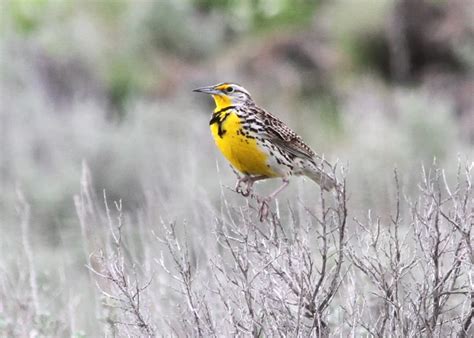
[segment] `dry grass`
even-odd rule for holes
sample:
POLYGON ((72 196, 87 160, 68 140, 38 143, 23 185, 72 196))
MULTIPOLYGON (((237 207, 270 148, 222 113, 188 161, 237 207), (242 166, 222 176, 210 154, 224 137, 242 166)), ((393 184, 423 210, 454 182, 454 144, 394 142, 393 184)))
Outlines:
MULTIPOLYGON (((268 336, 276 335, 305 336, 354 335, 367 334, 377 336, 470 336, 472 332, 473 271, 474 259, 472 244, 473 207, 472 164, 459 167, 456 183, 449 185, 443 171, 436 168, 424 171, 416 195, 406 197, 395 173, 396 196, 390 217, 377 217, 370 211, 364 221, 355 218, 347 203, 347 193, 321 194, 316 205, 298 212, 290 205, 276 208, 267 222, 260 223, 253 202, 239 208, 227 200, 228 193, 222 193, 222 210, 203 205, 200 212, 207 215, 206 232, 193 224, 168 221, 145 208, 137 215, 124 211, 121 201, 111 202, 104 193, 101 199, 94 194, 89 169, 84 164, 80 192, 75 198, 76 210, 82 230, 82 242, 89 261, 83 271, 90 270, 89 278, 81 283, 81 289, 88 289, 92 297, 90 318, 99 318, 93 329, 105 335, 134 336, 174 335, 211 336, 231 335, 268 336)), ((20 193, 18 213, 22 221, 23 253, 2 275, 0 293, 2 301, 2 332, 7 335, 41 334, 45 335, 82 334, 76 325, 76 309, 49 314, 45 304, 48 291, 41 286, 30 241, 29 206, 20 193)), ((74 296, 61 293, 61 302, 74 308, 74 296)), ((57 284, 64 289, 68 284, 57 284)))

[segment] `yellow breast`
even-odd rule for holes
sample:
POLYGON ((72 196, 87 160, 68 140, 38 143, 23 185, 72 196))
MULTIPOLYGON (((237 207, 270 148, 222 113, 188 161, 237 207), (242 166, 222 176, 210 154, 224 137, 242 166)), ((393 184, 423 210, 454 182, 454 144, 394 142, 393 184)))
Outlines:
POLYGON ((248 138, 242 135, 239 131, 241 127, 241 120, 234 112, 230 112, 220 126, 217 122, 210 125, 211 131, 217 146, 232 166, 241 172, 248 175, 265 175, 269 177, 273 177, 278 176, 268 167, 268 156, 260 147, 255 139, 248 138))

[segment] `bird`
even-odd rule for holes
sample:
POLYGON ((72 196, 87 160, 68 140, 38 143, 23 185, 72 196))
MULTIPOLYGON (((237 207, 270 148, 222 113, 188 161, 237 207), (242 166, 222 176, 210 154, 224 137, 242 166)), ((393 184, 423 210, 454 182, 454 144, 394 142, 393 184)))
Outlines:
POLYGON ((236 83, 224 82, 219 84, 197 88, 192 91, 211 95, 216 105, 209 123, 212 135, 217 146, 239 177, 235 186, 235 191, 246 197, 252 193, 253 184, 258 181, 273 178, 282 178, 282 185, 265 198, 255 196, 260 205, 259 210, 260 222, 267 218, 270 202, 282 191, 287 187, 291 176, 306 176, 318 184, 324 190, 329 191, 338 187, 333 168, 323 157, 318 155, 303 141, 301 137, 275 116, 258 106, 252 98, 248 90, 236 83))

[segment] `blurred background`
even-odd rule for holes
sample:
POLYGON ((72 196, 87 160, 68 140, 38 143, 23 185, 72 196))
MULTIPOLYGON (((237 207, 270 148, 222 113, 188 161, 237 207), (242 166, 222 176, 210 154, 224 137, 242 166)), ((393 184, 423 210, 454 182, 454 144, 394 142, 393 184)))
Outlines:
MULTIPOLYGON (((434 159, 449 175, 457 172, 458 161, 470 163, 474 157, 474 4, 473 0, 220 0, 129 0, 4 0, 0 2, 0 216, 0 273, 6 273, 13 285, 27 278, 22 272, 23 242, 20 192, 30 209, 28 235, 41 296, 42 310, 47 322, 59 320, 66 304, 79 313, 64 332, 96 332, 97 327, 88 320, 91 290, 86 291, 87 256, 72 198, 80 191, 81 165, 87 162, 98 197, 106 190, 109 200, 122 200, 124 210, 134 217, 139 210, 153 210, 154 220, 165 219, 190 222, 199 232, 206 232, 208 221, 201 213, 200 205, 218 209, 222 193, 237 204, 246 203, 225 188, 234 184, 235 176, 215 148, 207 125, 213 106, 209 97, 191 92, 193 88, 227 81, 238 82, 250 91, 257 103, 289 124, 318 152, 348 168, 348 189, 353 210, 388 210, 392 202, 393 169, 397 167, 406 193, 416 190, 422 165, 430 166, 434 159)), ((280 199, 287 204, 299 197, 311 203, 319 193, 312 182, 297 179, 280 199)), ((14 321, 9 298, 0 303, 0 331, 14 321)), ((4 288, 2 293, 25 305, 29 299, 4 288)), ((260 191, 271 190, 278 182, 259 184, 260 191)))

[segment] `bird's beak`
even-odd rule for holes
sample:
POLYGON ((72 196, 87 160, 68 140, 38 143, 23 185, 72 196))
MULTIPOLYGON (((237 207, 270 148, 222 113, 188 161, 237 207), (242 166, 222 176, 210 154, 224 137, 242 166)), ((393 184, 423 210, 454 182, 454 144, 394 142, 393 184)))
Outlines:
POLYGON ((193 90, 193 92, 197 92, 209 94, 213 95, 220 94, 220 91, 214 88, 214 86, 208 86, 206 87, 201 87, 193 90))

